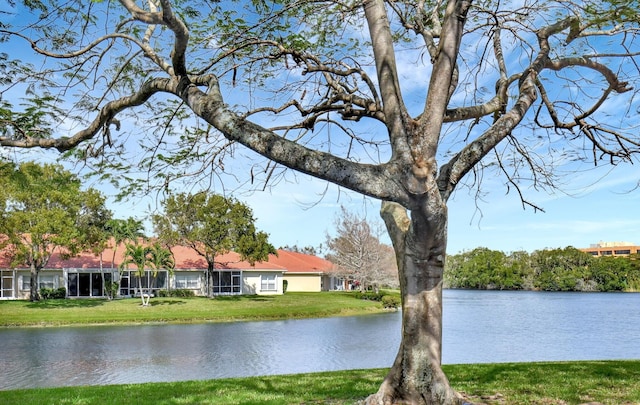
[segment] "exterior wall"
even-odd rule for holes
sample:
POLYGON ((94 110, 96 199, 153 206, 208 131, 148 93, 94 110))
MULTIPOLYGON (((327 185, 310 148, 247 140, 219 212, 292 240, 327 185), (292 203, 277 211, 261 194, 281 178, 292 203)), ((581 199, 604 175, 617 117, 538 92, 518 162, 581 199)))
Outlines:
POLYGON ((185 290, 192 290, 196 296, 206 296, 207 293, 206 288, 206 271, 194 270, 189 271, 175 271, 173 275, 169 277, 169 289, 174 290, 178 289, 185 290))
POLYGON ((287 292, 318 292, 322 291, 322 278, 321 274, 317 273, 301 273, 295 274, 289 273, 285 273, 284 280, 287 280, 287 292))
MULTIPOLYGON (((42 285, 51 288, 56 288, 65 287, 64 279, 62 271, 53 271, 41 270, 39 273, 39 282, 38 291, 42 285)), ((30 299, 30 270, 19 270, 15 272, 17 281, 15 284, 17 287, 17 294, 15 298, 20 299, 30 299)))
POLYGON ((323 275, 322 278, 323 287, 323 291, 344 291, 349 289, 348 283, 346 279, 328 275, 323 275))
POLYGON ((281 272, 259 271, 242 271, 242 293, 249 295, 255 294, 260 295, 279 295, 283 294, 283 277, 281 272))

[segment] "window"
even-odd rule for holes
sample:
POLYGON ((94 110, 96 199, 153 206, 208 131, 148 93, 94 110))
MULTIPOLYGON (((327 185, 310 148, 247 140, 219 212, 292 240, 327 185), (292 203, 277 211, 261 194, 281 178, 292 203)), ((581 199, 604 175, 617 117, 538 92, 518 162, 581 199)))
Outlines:
POLYGON ((137 271, 124 271, 121 283, 121 295, 133 295, 140 294, 140 281, 146 294, 149 289, 153 293, 154 291, 167 289, 167 271, 158 271, 154 277, 153 271, 146 270, 141 279, 138 275, 137 271), (128 286, 128 290, 124 288, 128 286))
POLYGON ((177 274, 175 277, 175 289, 200 289, 200 278, 198 274, 177 274))
POLYGON ((29 274, 26 274, 22 276, 22 289, 25 290, 30 290, 31 286, 31 278, 29 274))
POLYGON ((616 250, 613 252, 617 255, 627 255, 631 253, 630 249, 626 249, 624 250, 616 250))
POLYGON ((39 278, 39 288, 47 288, 52 289, 54 288, 55 276, 53 275, 40 275, 39 278))
POLYGON ((261 291, 275 291, 277 290, 276 283, 276 275, 274 274, 265 274, 261 275, 261 291))

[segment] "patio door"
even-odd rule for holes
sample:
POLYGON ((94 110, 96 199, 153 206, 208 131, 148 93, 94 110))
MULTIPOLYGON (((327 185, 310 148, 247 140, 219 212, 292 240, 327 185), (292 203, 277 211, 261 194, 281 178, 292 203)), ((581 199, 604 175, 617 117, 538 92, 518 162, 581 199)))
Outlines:
POLYGON ((68 282, 67 286, 68 292, 68 296, 73 297, 104 297, 104 283, 112 281, 113 278, 111 272, 89 271, 68 272, 68 282))

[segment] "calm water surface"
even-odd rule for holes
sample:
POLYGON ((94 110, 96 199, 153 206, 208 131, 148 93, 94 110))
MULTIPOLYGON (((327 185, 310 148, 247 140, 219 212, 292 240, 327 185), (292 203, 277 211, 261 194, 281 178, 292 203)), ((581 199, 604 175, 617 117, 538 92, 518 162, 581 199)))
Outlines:
MULTIPOLYGON (((189 325, 117 326, 51 328, 22 328, 0 329, 0 389, 171 381, 367 368, 390 367, 399 345, 400 312, 377 315, 320 319, 189 325)), ((443 363, 465 363, 608 359, 640 359, 640 294, 499 292, 446 290, 444 296, 443 363)))

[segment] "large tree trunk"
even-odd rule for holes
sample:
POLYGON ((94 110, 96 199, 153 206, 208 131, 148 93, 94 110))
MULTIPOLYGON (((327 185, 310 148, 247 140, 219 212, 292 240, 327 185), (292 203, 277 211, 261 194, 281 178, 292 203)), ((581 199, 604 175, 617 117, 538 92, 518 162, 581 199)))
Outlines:
POLYGON ((30 301, 34 302, 35 301, 39 301, 40 298, 38 288, 38 269, 35 264, 32 263, 30 266, 30 301))
POLYGON ((213 296, 213 272, 215 267, 215 263, 211 261, 208 261, 207 276, 207 296, 210 298, 214 297, 213 296))
POLYGON ((462 398, 450 387, 447 377, 441 369, 442 337, 442 284, 446 243, 446 209, 444 205, 436 213, 430 212, 428 216, 414 210, 410 220, 404 208, 394 203, 383 203, 382 215, 394 245, 397 255, 402 296, 402 335, 400 347, 395 361, 377 393, 367 398, 367 404, 373 405, 408 404, 463 404, 462 398))

